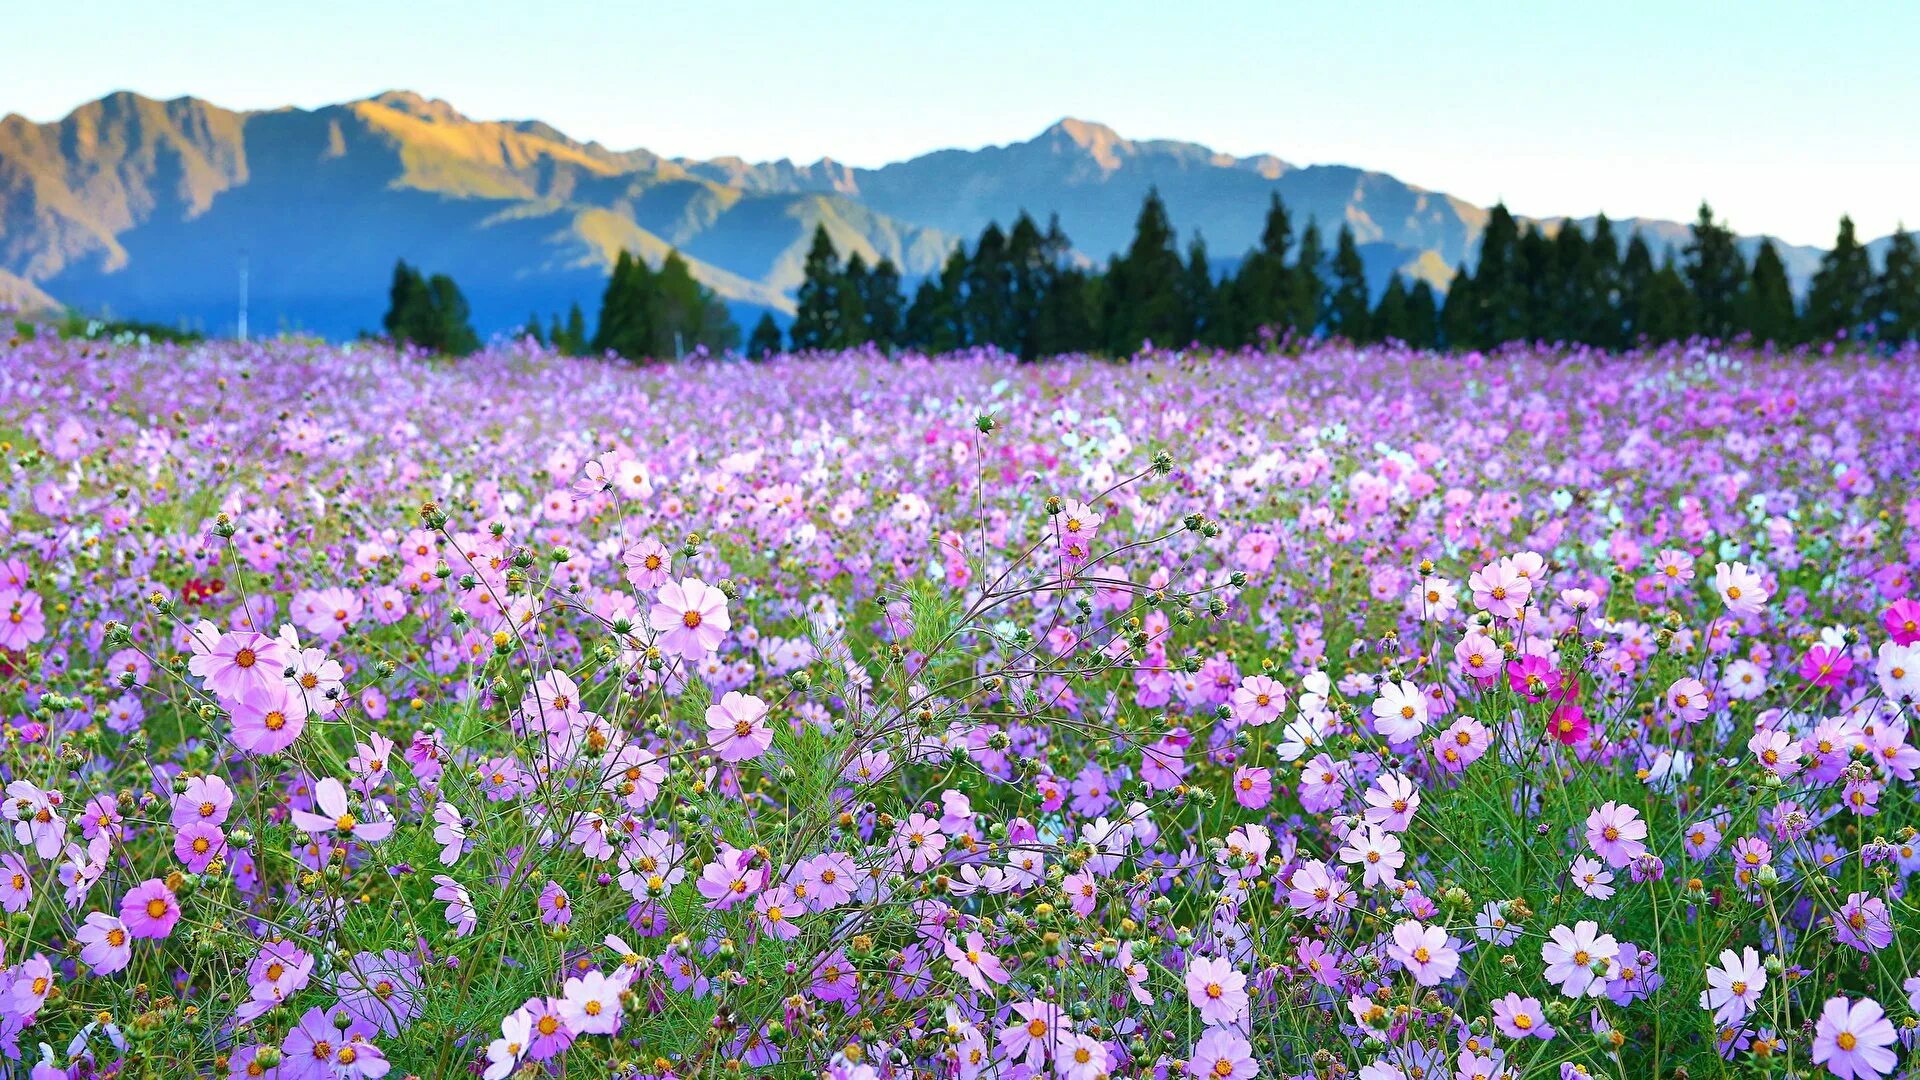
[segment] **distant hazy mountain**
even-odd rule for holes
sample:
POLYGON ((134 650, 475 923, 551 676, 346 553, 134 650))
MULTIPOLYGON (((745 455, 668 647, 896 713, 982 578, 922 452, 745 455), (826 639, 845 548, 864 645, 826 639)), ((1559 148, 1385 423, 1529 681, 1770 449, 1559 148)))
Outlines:
MULTIPOLYGON (((229 111, 191 97, 161 102, 122 92, 83 106, 58 122, 38 125, 13 114, 0 121, 0 303, 45 304, 49 296, 87 310, 230 332, 242 251, 249 269, 251 325, 257 332, 296 327, 340 337, 378 324, 395 258, 456 275, 486 333, 581 302, 590 318, 608 267, 622 247, 658 261, 671 246, 686 255, 695 275, 746 315, 759 308, 790 311, 810 233, 824 222, 840 251, 893 259, 909 278, 935 270, 953 244, 1025 209, 1041 220, 1056 212, 1079 253, 1098 262, 1125 246, 1146 188, 1157 184, 1183 237, 1199 229, 1218 263, 1230 266, 1257 239, 1271 191, 1279 191, 1300 226, 1315 218, 1331 238, 1341 222, 1352 225, 1376 288, 1395 268, 1444 286, 1455 264, 1470 260, 1488 211, 1381 173, 1342 166, 1295 166, 1275 157, 1234 158, 1192 143, 1127 140, 1103 125, 1067 119, 1025 142, 971 151, 940 151, 877 169, 851 168, 826 159, 813 163, 684 160, 578 142, 543 122, 472 121, 446 103, 403 91, 315 110, 229 111)), ((1684 225, 1649 220, 1638 224, 1657 248, 1684 243, 1684 225)), ((1819 250, 1781 245, 1795 282, 1810 274, 1819 250)))

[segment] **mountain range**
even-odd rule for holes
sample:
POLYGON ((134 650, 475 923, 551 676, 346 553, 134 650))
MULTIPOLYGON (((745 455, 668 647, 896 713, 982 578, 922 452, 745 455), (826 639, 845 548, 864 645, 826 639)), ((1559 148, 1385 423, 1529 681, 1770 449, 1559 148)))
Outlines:
MULTIPOLYGON (((841 253, 892 259, 909 280, 936 270, 952 246, 1025 209, 1041 220, 1056 212, 1079 257, 1098 263, 1127 245, 1144 192, 1157 186, 1181 235, 1200 231, 1217 265, 1230 266, 1257 240, 1272 191, 1284 198, 1299 230, 1311 217, 1328 233, 1350 224, 1376 290, 1394 270, 1445 287, 1456 265, 1470 261, 1489 211, 1382 173, 1339 165, 1297 166, 1274 156, 1233 157, 1190 142, 1128 139, 1097 123, 1065 118, 1030 140, 975 150, 943 150, 871 170, 838 163, 675 158, 577 141, 542 121, 475 121, 443 101, 396 91, 319 109, 228 110, 192 97, 161 101, 118 91, 47 124, 10 114, 0 121, 0 301, 30 308, 63 304, 85 311, 231 333, 241 259, 247 267, 251 326, 257 331, 298 329, 341 338, 378 325, 396 257, 457 278, 483 335, 581 302, 590 317, 612 260, 623 247, 657 263, 671 247, 745 322, 760 310, 790 312, 812 232, 823 224, 841 253)), ((1628 218, 1619 235, 1638 227, 1656 249, 1685 244, 1684 224, 1628 218)), ((1814 247, 1778 244, 1792 281, 1801 288, 1822 254, 1814 247)), ((1550 232, 1567 219, 1541 219, 1550 232)))

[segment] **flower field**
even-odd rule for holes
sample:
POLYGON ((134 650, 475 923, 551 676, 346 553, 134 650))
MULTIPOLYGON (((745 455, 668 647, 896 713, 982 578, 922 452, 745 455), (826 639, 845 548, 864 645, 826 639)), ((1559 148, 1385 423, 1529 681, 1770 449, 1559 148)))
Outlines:
POLYGON ((45 1077, 645 1077, 1480 1078, 1898 1074, 1920 1031, 1920 841, 1913 720, 1920 689, 1920 351, 1879 357, 1677 347, 1626 355, 1543 349, 1458 356, 1325 344, 1295 354, 1157 353, 1126 362, 838 357, 637 367, 497 345, 455 364, 358 344, 120 345, 39 338, 0 352, 0 724, 1 1073, 45 1077))

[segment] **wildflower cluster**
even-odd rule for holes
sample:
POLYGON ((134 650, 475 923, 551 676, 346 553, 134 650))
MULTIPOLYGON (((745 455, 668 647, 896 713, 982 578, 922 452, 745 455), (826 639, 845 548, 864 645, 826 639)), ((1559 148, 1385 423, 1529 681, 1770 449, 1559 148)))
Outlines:
POLYGON ((495 347, 450 371, 363 346, 89 346, 41 339, 15 346, 1 372, 0 726, 0 1058, 37 1077, 731 1076, 1460 1080, 1764 1072, 1874 1078, 1896 1072, 1920 1033, 1914 711, 1920 692, 1920 401, 1911 362, 1668 349, 1626 357, 1513 349, 1492 358, 1325 346, 1295 356, 1159 354, 1129 365, 842 359, 638 370, 495 347))

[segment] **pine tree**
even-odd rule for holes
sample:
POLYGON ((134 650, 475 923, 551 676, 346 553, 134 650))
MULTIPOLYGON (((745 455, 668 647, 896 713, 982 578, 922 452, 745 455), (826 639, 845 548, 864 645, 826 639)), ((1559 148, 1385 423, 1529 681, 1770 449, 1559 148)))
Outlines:
POLYGON ((1474 282, 1464 263, 1457 266, 1439 315, 1439 333, 1442 343, 1449 349, 1462 350, 1475 347, 1478 341, 1480 304, 1474 294, 1474 282))
POLYGON ((530 312, 529 317, 521 332, 521 336, 543 346, 548 343, 537 312, 530 312))
POLYGON ((796 317, 789 331, 793 349, 799 351, 830 348, 838 338, 840 264, 838 255, 824 225, 817 225, 803 267, 803 281, 798 290, 796 317))
POLYGON ((1563 221, 1552 240, 1551 315, 1546 321, 1547 339, 1568 342, 1588 342, 1593 308, 1602 302, 1597 281, 1597 261, 1585 234, 1576 221, 1563 221))
POLYGON ((431 331, 433 321, 432 300, 425 280, 417 269, 400 259, 396 264, 390 287, 389 307, 383 319, 383 326, 389 338, 396 343, 422 344, 431 331))
POLYGON ((983 230, 973 251, 964 280, 965 293, 964 306, 968 341, 977 346, 991 345, 1010 349, 1014 347, 1014 274, 1008 258, 1007 238, 997 224, 990 222, 983 230))
POLYGON ((565 330, 558 314, 554 314, 551 318, 547 336, 547 340, 555 350, 563 355, 575 355, 568 347, 565 330))
POLYGON ((837 303, 833 335, 827 344, 828 348, 845 349, 858 347, 871 340, 865 303, 870 284, 870 276, 864 257, 858 252, 852 252, 849 257, 834 290, 837 303))
POLYGON ((1247 342, 1255 340, 1264 328, 1279 334, 1292 325, 1295 312, 1294 282, 1287 261, 1293 246, 1291 219, 1278 193, 1273 192, 1258 247, 1248 253, 1233 281, 1231 290, 1233 314, 1230 330, 1233 340, 1247 342))
POLYGON ((561 351, 568 355, 581 355, 585 353, 589 344, 585 326, 584 312, 576 300, 570 306, 564 330, 564 339, 556 337, 554 342, 561 347, 561 351))
POLYGON ((1621 297, 1619 301, 1621 330, 1620 346, 1638 340, 1643 332, 1639 323, 1643 301, 1655 272, 1651 251, 1639 231, 1635 230, 1631 236, 1621 263, 1621 297))
POLYGON ((593 353, 611 352, 629 359, 641 359, 654 354, 653 303, 653 271, 644 259, 636 257, 623 249, 618 255, 603 295, 591 346, 593 353))
POLYGON ((749 358, 763 359, 773 354, 780 352, 782 343, 781 331, 771 312, 764 312, 753 328, 747 343, 746 354, 749 358))
POLYGON ((1363 264, 1351 227, 1343 223, 1338 235, 1333 263, 1334 289, 1329 302, 1329 326, 1331 331, 1356 342, 1369 340, 1369 299, 1363 264))
POLYGON ((1809 331, 1817 339, 1830 339, 1843 332, 1850 336, 1858 332, 1866 321, 1869 298, 1875 290, 1875 280, 1867 250, 1856 240, 1854 224, 1849 216, 1842 217, 1834 248, 1824 255, 1809 287, 1806 316, 1809 331))
POLYGON ((1289 268, 1288 276, 1292 297, 1288 326, 1307 336, 1316 335, 1327 318, 1324 308, 1326 297, 1326 269, 1320 231, 1316 222, 1311 217, 1299 244, 1297 257, 1289 268))
POLYGON ((1745 287, 1741 294, 1738 326, 1758 342, 1789 344, 1795 339, 1798 330, 1794 299, 1783 263, 1772 241, 1764 238, 1759 247, 1745 287))
POLYGON ((1695 332, 1696 321, 1693 309, 1694 298, 1686 280, 1676 266, 1670 250, 1660 268, 1649 277, 1638 298, 1639 306, 1634 320, 1637 331, 1649 342, 1658 343, 1685 339, 1695 332))
POLYGON ((966 348, 966 320, 962 306, 964 286, 969 260, 963 243, 950 253, 939 275, 922 281, 907 312, 905 337, 909 343, 932 355, 966 348))
POLYGON ((1696 220, 1690 228, 1691 239, 1685 250, 1685 275, 1692 294, 1692 308, 1698 330, 1712 337, 1730 339, 1737 329, 1740 311, 1740 294, 1749 276, 1749 271, 1735 244, 1732 231, 1723 223, 1717 223, 1708 204, 1703 200, 1696 220))
POLYGON ((1180 304, 1184 318, 1185 342, 1219 344, 1214 335, 1219 328, 1216 324, 1216 289, 1204 239, 1197 231, 1189 245, 1186 268, 1179 282, 1180 304))
POLYGON ((1029 214, 1022 209, 1008 235, 1007 260, 1011 274, 1011 347, 1024 361, 1037 358, 1037 338, 1046 292, 1050 285, 1053 269, 1045 237, 1029 214))
POLYGON ((1175 247, 1175 235, 1157 188, 1150 188, 1137 219, 1135 235, 1125 255, 1110 264, 1105 302, 1107 347, 1114 355, 1129 355, 1139 350, 1147 340, 1161 345, 1176 343, 1186 328, 1186 316, 1182 309, 1179 282, 1185 270, 1175 247))
POLYGON ((1433 288, 1430 283, 1423 279, 1416 282, 1410 292, 1403 340, 1409 345, 1419 348, 1431 348, 1437 346, 1439 329, 1439 310, 1433 288))
POLYGON ((1370 320, 1370 326, 1373 337, 1382 340, 1408 341, 1410 316, 1408 291, 1400 273, 1396 270, 1392 273, 1370 320))
POLYGON ((1881 340, 1895 342, 1920 339, 1920 251, 1913 234, 1901 226, 1892 237, 1873 296, 1872 311, 1878 322, 1878 333, 1881 340))
POLYGON ((1530 340, 1560 340, 1565 337, 1557 322, 1558 306, 1556 301, 1559 288, 1553 246, 1536 223, 1529 223, 1518 244, 1516 260, 1520 316, 1517 322, 1520 337, 1530 340))
POLYGON ((1603 212, 1596 217, 1592 235, 1588 244, 1588 268, 1584 290, 1589 298, 1582 325, 1580 340, 1606 349, 1617 349, 1624 346, 1626 340, 1620 244, 1608 217, 1603 212))
POLYGON ((866 280, 861 296, 866 322, 866 338, 883 350, 890 350, 899 345, 903 329, 905 304, 900 273, 894 263, 888 258, 883 257, 866 280))
POLYGON ((428 280, 428 289, 431 296, 432 326, 429 339, 420 343, 439 352, 455 356, 463 356, 479 349, 479 340, 471 325, 471 315, 468 303, 452 278, 444 274, 435 274, 428 280))
POLYGON ((1488 223, 1482 235, 1473 282, 1472 296, 1475 306, 1473 347, 1489 347, 1524 337, 1528 332, 1526 306, 1519 261, 1519 232, 1517 223, 1503 203, 1497 203, 1490 212, 1488 223))

